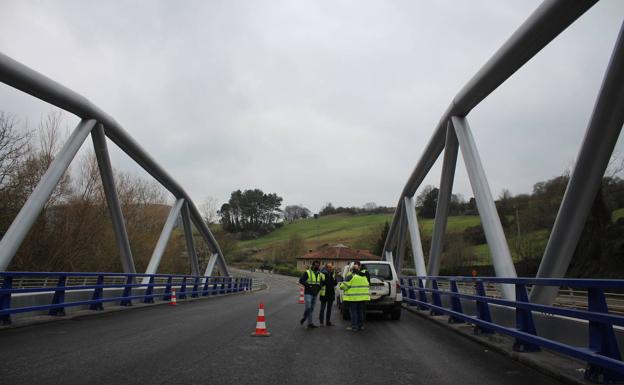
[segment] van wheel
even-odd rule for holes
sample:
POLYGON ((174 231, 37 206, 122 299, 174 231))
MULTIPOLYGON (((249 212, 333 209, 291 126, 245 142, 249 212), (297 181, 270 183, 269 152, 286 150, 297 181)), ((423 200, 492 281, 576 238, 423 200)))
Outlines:
POLYGON ((349 310, 346 305, 345 307, 344 305, 340 307, 342 308, 341 309, 342 319, 345 320, 350 320, 350 315, 349 310))
POLYGON ((392 311, 390 314, 391 321, 392 320, 400 320, 401 314, 401 308, 393 310, 392 311))

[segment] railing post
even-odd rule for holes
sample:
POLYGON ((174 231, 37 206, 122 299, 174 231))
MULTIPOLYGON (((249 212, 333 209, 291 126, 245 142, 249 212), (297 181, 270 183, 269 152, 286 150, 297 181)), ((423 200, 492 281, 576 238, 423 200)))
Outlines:
POLYGON ((211 291, 210 295, 215 295, 219 294, 219 278, 215 277, 213 279, 213 287, 211 291))
POLYGON ((425 310, 429 308, 428 306, 424 305, 424 304, 428 303, 427 295, 425 291, 424 290, 424 286, 423 282, 421 278, 417 278, 419 297, 419 299, 421 303, 418 304, 418 310, 425 310))
MULTIPOLYGON (((492 322, 488 302, 483 299, 477 299, 476 301, 477 319, 487 322, 492 322)), ((477 296, 485 298, 486 294, 484 286, 482 280, 476 280, 475 285, 476 294, 477 296)), ((474 329, 474 334, 490 334, 494 333, 492 330, 476 325, 474 329)))
POLYGON ((132 285, 134 281, 134 277, 132 275, 128 275, 126 278, 126 282, 123 293, 123 298, 120 302, 120 306, 132 306, 132 302, 129 298, 132 294, 132 285))
POLYGON ((153 295, 155 278, 154 275, 151 275, 147 284, 147 286, 145 290, 144 299, 143 303, 154 303, 154 299, 152 295, 153 295))
MULTIPOLYGON (((102 299, 103 295, 103 282, 104 276, 102 275, 98 275, 96 283, 96 287, 97 286, 94 290, 92 297, 92 301, 99 301, 102 299)), ((103 306, 102 302, 96 302, 98 303, 94 303, 90 304, 89 309, 92 310, 103 310, 103 306)))
POLYGON ((206 276, 203 287, 202 296, 207 296, 209 293, 209 284, 210 278, 206 276))
MULTIPOLYGON (((63 275, 59 277, 57 285, 57 289, 54 294, 52 304, 53 305, 64 303, 65 291, 65 286, 67 277, 63 275)), ((54 307, 49 310, 49 315, 54 316, 65 316, 65 311, 64 307, 54 307)))
MULTIPOLYGON (((433 305, 440 307, 442 307, 441 297, 440 297, 438 284, 436 279, 431 280, 432 284, 432 288, 433 290, 432 295, 432 299, 433 305)), ((442 315, 443 313, 438 310, 434 308, 430 308, 430 314, 435 316, 436 315, 442 315)))
POLYGON ((407 297, 407 291, 405 287, 404 277, 400 277, 399 280, 400 284, 401 292, 403 298, 407 297))
MULTIPOLYGON (((589 349, 598 354, 621 361, 621 358, 612 324, 589 320, 589 349)), ((624 376, 614 371, 589 363, 585 371, 585 378, 593 382, 608 383, 624 380, 624 376)), ((588 312, 608 313, 608 307, 605 298, 603 289, 597 288, 588 288, 588 312)))
MULTIPOLYGON (((0 311, 8 311, 11 307, 11 292, 3 292, 0 296, 0 311)), ((4 276, 2 287, 3 290, 12 290, 12 284, 13 276, 4 276)), ((0 320, 2 325, 10 325, 11 323, 10 313, 7 312, 6 314, 0 314, 0 320)))
POLYGON ((167 281, 163 295, 163 301, 169 301, 171 298, 172 280, 172 276, 168 276, 167 281))
POLYGON ((186 299, 186 288, 187 278, 188 277, 184 276, 182 282, 179 295, 178 296, 179 299, 186 299))
MULTIPOLYGON (((457 284, 455 280, 451 280, 450 283, 451 290, 455 295, 451 295, 451 300, 452 310, 459 313, 463 314, 463 311, 460 297, 458 296, 459 292, 457 284)), ((449 323, 465 323, 465 321, 455 316, 451 315, 448 320, 449 323)))
POLYGON ((195 279, 193 287, 193 291, 191 295, 192 298, 195 298, 199 296, 198 293, 200 281, 200 279, 199 277, 195 277, 195 279))
MULTIPOLYGON (((411 277, 408 280, 408 284, 407 297, 411 300, 416 300, 416 297, 414 289, 414 283, 411 277)), ((408 306, 414 306, 415 304, 416 303, 410 302, 408 302, 408 306)))
MULTIPOLYGON (((531 310, 522 308, 517 306, 515 311, 516 319, 516 326, 517 330, 534 335, 537 335, 536 329, 534 323, 531 310)), ((516 338, 513 347, 514 351, 525 352, 531 352, 540 351, 540 347, 534 344, 522 341, 521 339, 516 338)), ((530 303, 528 297, 526 286, 523 284, 516 284, 516 303, 530 303)))

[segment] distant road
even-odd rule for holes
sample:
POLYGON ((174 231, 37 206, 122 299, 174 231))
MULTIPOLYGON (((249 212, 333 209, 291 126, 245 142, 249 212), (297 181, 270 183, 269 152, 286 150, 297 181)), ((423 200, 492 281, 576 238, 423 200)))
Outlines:
POLYGON ((335 311, 335 326, 330 328, 309 329, 299 326, 303 306, 298 304, 298 287, 293 279, 262 274, 256 275, 265 279, 271 288, 255 293, 187 302, 182 301, 178 307, 156 306, 0 331, 0 384, 277 384, 358 384, 559 384, 556 381, 413 314, 404 312, 401 322, 373 319, 366 324, 366 330, 356 333, 345 331, 346 324, 335 311), (253 338, 248 335, 255 329, 258 302, 265 302, 268 329, 273 335, 267 338, 253 338))

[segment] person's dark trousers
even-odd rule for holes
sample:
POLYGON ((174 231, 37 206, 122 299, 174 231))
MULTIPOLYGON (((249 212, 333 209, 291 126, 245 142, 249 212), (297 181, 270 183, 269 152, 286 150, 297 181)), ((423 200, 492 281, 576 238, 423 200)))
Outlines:
POLYGON ((360 331, 363 327, 363 324, 365 319, 366 303, 366 301, 361 301, 363 302, 358 302, 359 306, 359 308, 358 309, 360 314, 358 319, 359 321, 358 329, 359 327, 360 331))
POLYGON ((325 319, 325 323, 328 324, 330 323, 331 311, 333 303, 333 301, 331 300, 325 301, 321 300, 320 303, 320 309, 319 320, 321 324, 323 324, 325 319))
POLYGON ((351 301, 353 302, 349 302, 349 306, 351 319, 351 326, 352 330, 356 330, 360 329, 363 323, 363 302, 355 301, 351 301))

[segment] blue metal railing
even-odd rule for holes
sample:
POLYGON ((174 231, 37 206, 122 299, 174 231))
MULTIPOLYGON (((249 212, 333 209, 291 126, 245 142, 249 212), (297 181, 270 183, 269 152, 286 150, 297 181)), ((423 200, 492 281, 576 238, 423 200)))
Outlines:
POLYGON ((188 296, 195 298, 200 296, 219 295, 247 291, 251 291, 253 282, 251 278, 237 277, 214 277, 168 274, 147 274, 60 272, 0 272, 0 324, 11 324, 11 314, 42 311, 47 310, 50 316, 65 315, 65 307, 88 306, 90 310, 103 310, 103 303, 118 302, 122 306, 131 306, 134 299, 146 303, 154 303, 155 299, 170 301, 172 290, 177 289, 177 298, 184 299, 188 296), (12 300, 22 294, 33 294, 42 293, 53 294, 49 303, 28 306, 12 307, 12 300), (90 299, 72 300, 66 299, 66 293, 86 292, 90 299), (56 284, 50 286, 46 284, 52 277, 56 284), (26 285, 21 284, 22 280, 28 280, 26 285), (146 282, 141 284, 144 278, 146 282), (117 294, 121 290, 121 295, 117 294))
POLYGON ((585 373, 585 379, 598 382, 608 382, 624 380, 624 363, 621 358, 614 330, 612 325, 624 326, 624 316, 610 314, 605 297, 605 289, 624 289, 624 280, 590 279, 497 278, 491 277, 445 277, 439 276, 425 277, 407 276, 401 278, 401 286, 404 302, 409 306, 417 306, 422 310, 429 310, 434 315, 449 315, 449 323, 469 323, 475 325, 475 333, 502 333, 515 338, 514 350, 525 352, 540 351, 540 346, 589 363, 585 373), (586 347, 577 347, 538 335, 533 318, 533 312, 562 316, 588 322, 589 340, 586 347), (573 287, 587 290, 587 310, 573 309, 530 303, 527 293, 527 286, 536 286, 573 287), (490 304, 502 306, 515 309, 515 328, 502 325, 493 321, 490 312, 490 304), (493 297, 487 294, 486 289, 487 284, 506 284, 515 285, 516 301, 493 297), (462 301, 475 303, 475 314, 468 314, 463 310, 462 301), (472 294, 459 291, 457 283, 470 284, 472 294), (450 308, 443 305, 442 297, 447 297, 450 308), (444 282, 449 289, 440 289, 439 282, 444 282))

